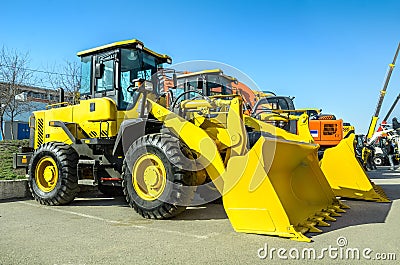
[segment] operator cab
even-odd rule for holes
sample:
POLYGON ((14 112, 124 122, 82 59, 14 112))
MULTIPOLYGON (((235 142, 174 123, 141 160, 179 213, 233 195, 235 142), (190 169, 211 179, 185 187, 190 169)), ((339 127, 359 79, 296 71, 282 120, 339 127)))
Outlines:
POLYGON ((286 114, 282 116, 283 120, 280 119, 276 120, 273 119, 266 122, 295 134, 297 131, 296 126, 297 128, 296 121, 291 120, 286 121, 286 115, 290 114, 292 115, 297 113, 293 112, 279 112, 282 111, 289 111, 295 109, 293 99, 289 97, 283 96, 277 96, 271 92, 262 92, 265 94, 272 94, 272 96, 264 97, 258 100, 254 106, 253 110, 251 115, 256 118, 263 114, 272 114, 271 118, 275 116, 280 116, 285 113, 286 114))
POLYGON ((158 80, 152 77, 159 69, 163 68, 164 63, 172 64, 172 59, 167 55, 159 54, 145 47, 141 41, 135 39, 125 41, 117 42, 81 52, 77 54, 81 59, 81 68, 82 72, 80 92, 81 99, 98 98, 107 97, 113 100, 116 104, 118 110, 127 110, 133 108, 136 104, 139 95, 138 91, 132 90, 132 80, 146 80, 152 82, 155 94, 158 90, 158 80))
MULTIPOLYGON (((211 70, 207 70, 184 74, 177 76, 177 89, 181 89, 181 92, 191 90, 199 90, 206 96, 221 95, 232 94, 232 82, 237 82, 236 78, 230 77, 232 76, 225 75, 221 69, 213 69, 211 70)), ((187 97, 190 98, 190 96, 187 97)))
POLYGON ((295 110, 293 100, 289 97, 281 96, 277 96, 273 95, 275 96, 266 97, 262 98, 256 102, 256 103, 253 109, 253 114, 264 111, 281 110, 295 110))
POLYGON ((218 69, 214 69, 208 70, 182 74, 177 76, 177 83, 176 87, 173 91, 173 97, 176 104, 183 100, 193 99, 202 96, 228 95, 233 94, 232 89, 232 83, 237 83, 237 79, 230 76, 224 74, 222 70, 218 69))

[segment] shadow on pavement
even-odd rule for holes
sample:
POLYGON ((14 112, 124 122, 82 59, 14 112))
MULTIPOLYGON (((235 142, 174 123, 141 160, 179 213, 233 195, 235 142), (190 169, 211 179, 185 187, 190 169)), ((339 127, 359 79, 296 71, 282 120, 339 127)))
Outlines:
POLYGON ((380 187, 382 187, 389 199, 393 201, 396 200, 400 199, 400 184, 379 184, 380 187))
MULTIPOLYGON (((352 208, 350 209, 346 209, 346 213, 343 213, 341 217, 334 217, 338 220, 335 222, 330 222, 331 226, 329 227, 318 227, 325 233, 338 230, 342 228, 346 228, 351 226, 355 226, 365 224, 380 223, 384 223, 389 212, 392 206, 392 203, 378 203, 362 201, 343 201, 352 208)), ((318 233, 308 233, 312 237, 318 235, 318 233)))
MULTIPOLYGON (((346 205, 350 206, 350 209, 346 209, 346 213, 342 213, 342 217, 334 217, 338 220, 335 222, 330 222, 331 226, 329 227, 319 227, 324 233, 337 230, 351 226, 355 226, 365 224, 381 223, 385 223, 387 216, 391 209, 394 200, 400 199, 400 184, 396 184, 390 185, 388 184, 380 185, 392 202, 388 203, 383 203, 371 202, 359 200, 342 200, 346 205)), ((318 235, 318 233, 308 233, 312 237, 318 235)))
POLYGON ((33 198, 31 197, 22 197, 24 198, 20 198, 4 199, 0 200, 0 204, 3 203, 17 202, 22 201, 33 201, 33 198))
POLYGON ((172 219, 173 220, 207 220, 226 219, 228 218, 223 207, 222 203, 210 203, 205 205, 193 207, 188 207, 184 212, 177 216, 172 219))
POLYGON ((84 192, 80 192, 73 202, 70 203, 69 206, 114 206, 129 207, 124 197, 122 196, 113 196, 105 195, 101 193, 98 191, 86 191, 84 192))

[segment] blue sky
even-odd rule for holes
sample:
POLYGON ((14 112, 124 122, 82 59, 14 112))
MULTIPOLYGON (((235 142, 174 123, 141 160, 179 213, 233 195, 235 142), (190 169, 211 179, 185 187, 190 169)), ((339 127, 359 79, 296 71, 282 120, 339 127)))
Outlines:
MULTIPOLYGON (((38 69, 67 60, 77 60, 76 52, 111 42, 134 38, 140 39, 151 49, 170 55, 175 63, 193 60, 209 60, 222 62, 234 66, 248 75, 264 90, 271 90, 281 95, 296 96, 295 103, 298 108, 309 107, 321 108, 327 113, 332 113, 355 125, 357 133, 365 133, 377 103, 380 89, 400 38, 400 1, 356 1, 352 0, 266 1, 99 1, 24 1, 2 1, 0 23, 0 46, 29 52, 32 67, 38 69)), ((400 91, 400 70, 395 68, 381 112, 382 119, 400 91)), ((391 116, 400 117, 400 105, 391 116)))

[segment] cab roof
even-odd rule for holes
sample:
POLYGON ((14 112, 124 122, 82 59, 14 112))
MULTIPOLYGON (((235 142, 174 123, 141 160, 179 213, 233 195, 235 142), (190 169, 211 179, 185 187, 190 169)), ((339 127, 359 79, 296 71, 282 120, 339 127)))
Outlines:
POLYGON ((128 40, 116 42, 104 45, 90 49, 82 51, 77 53, 77 56, 81 57, 108 50, 125 47, 130 48, 138 48, 142 47, 143 50, 159 59, 166 62, 168 61, 172 62, 172 58, 169 56, 165 54, 160 54, 155 52, 144 46, 144 43, 139 40, 135 39, 130 39, 132 40, 128 40))
POLYGON ((225 75, 221 69, 212 69, 208 70, 205 70, 183 74, 176 77, 179 79, 184 78, 197 76, 202 75, 208 75, 206 74, 215 75, 219 75, 233 82, 237 81, 237 79, 231 76, 225 75))

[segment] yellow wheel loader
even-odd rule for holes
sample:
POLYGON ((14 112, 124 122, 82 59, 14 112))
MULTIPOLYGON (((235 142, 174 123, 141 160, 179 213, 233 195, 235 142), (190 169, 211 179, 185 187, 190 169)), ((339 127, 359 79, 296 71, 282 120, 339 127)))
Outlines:
POLYGON ((341 197, 380 202, 390 202, 382 188, 372 182, 367 175, 363 166, 357 158, 356 153, 354 127, 350 125, 343 126, 343 120, 336 120, 333 115, 321 115, 319 110, 314 109, 296 110, 291 98, 287 97, 273 97, 260 99, 253 110, 253 116, 257 117, 265 121, 279 124, 282 128, 295 133, 302 137, 304 140, 320 144, 320 166, 333 190, 336 195, 341 197), (305 126, 305 120, 299 116, 303 113, 308 114, 311 118, 305 126), (307 129, 300 129, 305 127, 306 125, 307 129))
MULTIPOLYGON (((270 92, 267 97, 260 97, 260 95, 254 95, 257 100, 249 114, 244 116, 246 125, 254 130, 259 130, 261 133, 268 128, 254 121, 253 117, 297 135, 301 137, 295 137, 289 134, 267 131, 276 135, 285 135, 284 138, 303 142, 320 144, 318 152, 321 159, 320 165, 328 181, 336 196, 348 198, 359 199, 381 202, 388 202, 389 200, 383 190, 378 186, 371 182, 364 169, 357 159, 355 154, 354 141, 354 127, 349 125, 344 126, 342 120, 338 120, 332 115, 321 114, 321 110, 317 109, 295 109, 292 98, 283 96, 277 96, 270 92), (307 116, 302 115, 304 112, 307 116)), ((224 74, 222 70, 218 69, 214 69, 190 73, 178 76, 178 86, 182 91, 193 90, 200 90, 203 94, 208 95, 224 94, 235 93, 242 94, 241 91, 233 91, 232 84, 238 82, 235 78, 224 74)), ((245 96, 242 98, 247 99, 252 97, 245 96)), ((245 93, 250 93, 246 89, 245 93)))
MULTIPOLYGON (((198 97, 186 99, 178 96, 167 106, 167 99, 173 92, 165 91, 163 74, 157 75, 157 71, 163 72, 162 63, 171 63, 170 57, 156 53, 137 40, 128 40, 99 47, 78 53, 82 60, 81 101, 74 106, 63 103, 48 106, 46 110, 34 112, 30 119, 31 135, 31 150, 16 156, 16 166, 28 166, 30 189, 34 198, 43 205, 60 205, 72 202, 79 191, 79 184, 96 185, 100 187, 122 187, 127 201, 142 217, 160 219, 174 217, 190 205, 198 186, 210 178, 222 196, 224 208, 234 229, 239 232, 273 235, 309 242, 304 232, 322 232, 316 226, 328 226, 327 221, 333 221, 346 206, 336 199, 318 164, 317 151, 318 145, 302 142, 301 138, 268 124, 259 125, 260 121, 250 118, 255 123, 254 128, 245 125, 242 98, 237 95, 206 96, 200 93, 198 97)), ((174 88, 176 83, 174 74, 174 88)))

